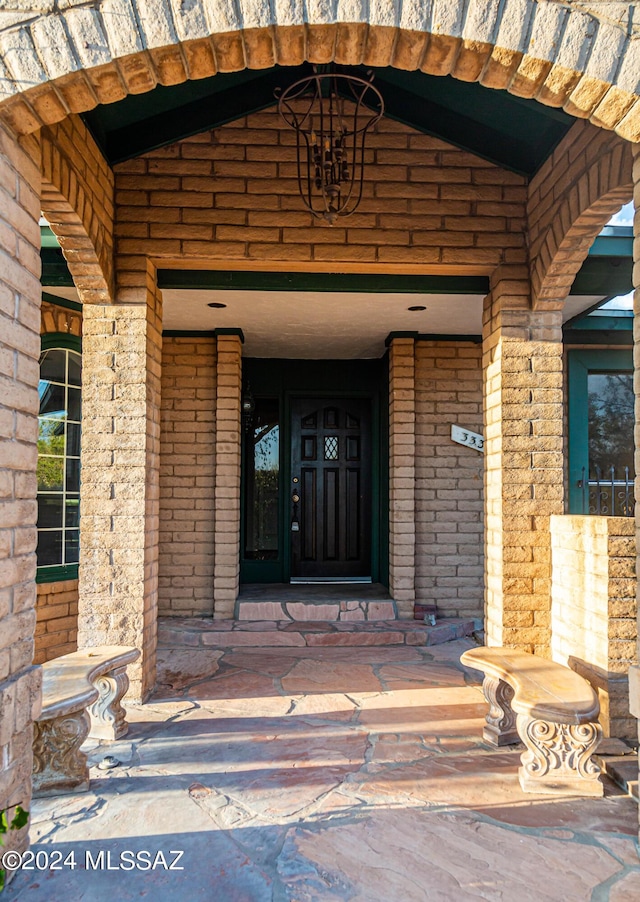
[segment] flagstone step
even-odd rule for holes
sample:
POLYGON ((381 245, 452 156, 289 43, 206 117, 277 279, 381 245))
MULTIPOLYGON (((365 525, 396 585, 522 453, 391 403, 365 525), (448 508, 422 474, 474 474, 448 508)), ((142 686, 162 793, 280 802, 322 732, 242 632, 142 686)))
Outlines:
POLYGON ((285 647, 431 646, 472 635, 480 624, 475 619, 443 618, 433 626, 413 621, 392 620, 382 621, 269 621, 214 620, 206 618, 160 618, 158 625, 158 641, 162 647, 202 647, 217 648, 254 647, 285 647))
POLYGON ((241 586, 239 598, 236 603, 235 618, 242 621, 300 621, 367 622, 396 620, 398 615, 396 604, 382 584, 324 583, 320 584, 245 584, 241 586))
POLYGON ((251 601, 239 599, 236 608, 236 618, 241 621, 269 620, 274 621, 297 621, 370 622, 395 620, 397 616, 396 603, 392 600, 336 600, 310 601, 302 599, 285 601, 251 601))

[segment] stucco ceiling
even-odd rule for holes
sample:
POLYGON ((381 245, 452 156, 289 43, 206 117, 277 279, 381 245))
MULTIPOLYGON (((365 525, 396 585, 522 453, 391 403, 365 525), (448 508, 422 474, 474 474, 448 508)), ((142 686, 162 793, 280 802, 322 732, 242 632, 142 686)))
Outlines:
MULTIPOLYGON (((431 335, 453 335, 480 336, 482 327, 482 296, 477 294, 443 294, 283 291, 163 289, 163 330, 168 331, 209 332, 218 328, 241 328, 245 338, 244 354, 251 357, 323 359, 378 358, 384 353, 386 336, 391 332, 408 331, 431 335), (209 307, 210 302, 227 304, 223 309, 209 307), (409 311, 410 306, 426 306, 425 311, 409 311)), ((570 296, 565 305, 565 322, 603 300, 601 296, 570 296)), ((73 288, 53 287, 45 290, 60 297, 76 301, 77 295, 73 288)))

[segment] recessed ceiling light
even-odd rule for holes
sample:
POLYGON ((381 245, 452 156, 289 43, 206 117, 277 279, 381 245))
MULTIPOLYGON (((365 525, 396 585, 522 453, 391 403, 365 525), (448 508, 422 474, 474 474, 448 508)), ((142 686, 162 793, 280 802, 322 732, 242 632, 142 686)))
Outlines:
POLYGON ((424 311, 427 309, 426 306, 420 305, 415 305, 407 308, 408 310, 413 312, 418 311, 424 311))
POLYGON ((210 302, 212 303, 208 303, 208 307, 218 309, 226 308, 227 306, 226 304, 218 302, 210 302))

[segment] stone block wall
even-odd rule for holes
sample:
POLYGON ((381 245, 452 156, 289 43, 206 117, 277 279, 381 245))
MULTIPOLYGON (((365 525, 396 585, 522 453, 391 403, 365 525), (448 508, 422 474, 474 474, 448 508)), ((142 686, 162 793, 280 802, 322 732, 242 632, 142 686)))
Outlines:
POLYGON ((588 679, 599 694, 601 709, 601 721, 605 735, 633 741, 637 738, 637 724, 629 712, 628 670, 637 660, 636 544, 634 520, 629 518, 567 515, 551 517, 552 561, 552 655, 554 660, 567 665, 588 679))
POLYGON ((431 341, 417 341, 415 347, 416 476, 415 488, 416 528, 416 602, 436 604, 440 616, 482 616, 484 600, 483 555, 483 479, 484 455, 475 450, 454 443, 451 438, 452 422, 483 434, 482 389, 482 349, 480 344, 431 341))
POLYGON ((161 301, 143 287, 142 304, 85 305, 83 328, 83 410, 81 464, 79 600, 78 644, 82 647, 94 645, 132 645, 142 650, 141 659, 129 667, 130 685, 128 699, 143 701, 155 683, 155 640, 157 624, 159 497, 158 476, 160 433, 161 301))
POLYGON ((41 664, 54 658, 77 650, 78 600, 78 580, 74 579, 38 585, 37 592, 37 619, 35 637, 35 648, 34 663, 41 664))
MULTIPOLYGON (((38 393, 40 340, 39 229, 39 144, 34 138, 18 142, 0 124, 0 810, 20 805, 29 810, 31 795, 33 721, 40 711, 40 668, 33 666, 36 587, 36 481, 38 393)), ((7 834, 7 847, 22 850, 27 846, 27 829, 7 834)))
POLYGON ((163 341, 161 399, 160 528, 158 609, 159 616, 211 616, 213 611, 215 435, 216 359, 216 340, 214 336, 197 337, 165 337, 163 341))

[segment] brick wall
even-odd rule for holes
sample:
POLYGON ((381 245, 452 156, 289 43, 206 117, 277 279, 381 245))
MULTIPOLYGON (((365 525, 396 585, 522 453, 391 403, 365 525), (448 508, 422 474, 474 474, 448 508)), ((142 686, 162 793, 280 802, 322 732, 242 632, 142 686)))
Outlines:
POLYGON ((483 454, 451 441, 452 422, 483 434, 481 346, 470 343, 417 341, 415 360, 416 398, 416 601, 436 605, 441 616, 482 616, 484 600, 483 557, 483 454))
POLYGON ((483 339, 485 450, 485 481, 486 627, 487 645, 517 647, 546 657, 550 656, 551 578, 549 516, 564 513, 563 454, 562 328, 560 311, 528 309, 529 283, 523 268, 503 267, 492 278, 492 292, 485 301, 483 339))
POLYGON ((552 658, 571 667, 590 681, 599 694, 601 708, 601 721, 605 735, 636 741, 638 727, 629 712, 628 669, 637 661, 636 541, 634 521, 630 518, 568 515, 551 517, 552 551, 552 658))
POLYGON ((77 650, 78 598, 78 581, 76 579, 37 585, 37 620, 35 636, 35 648, 34 663, 41 664, 54 658, 77 650))
POLYGON ((216 360, 216 338, 204 336, 200 338, 165 337, 162 351, 159 581, 158 600, 160 616, 211 616, 213 611, 214 504, 216 360))
MULTIPOLYGON (((33 722, 40 709, 40 669, 33 666, 35 616, 36 528, 36 484, 38 391, 40 339, 39 230, 39 143, 33 138, 19 142, 0 126, 0 810, 20 804, 26 809, 30 808, 31 789, 33 722)), ((7 846, 23 850, 27 843, 27 829, 7 834, 7 846)))
POLYGON ((117 251, 122 256, 138 255, 143 247, 155 260, 187 264, 192 261, 208 262, 214 266, 268 266, 270 262, 294 264, 313 261, 318 269, 335 270, 335 263, 364 272, 381 264, 385 270, 429 272, 430 264, 439 271, 490 273, 500 262, 525 263, 525 179, 399 123, 383 118, 369 138, 369 163, 360 210, 343 225, 332 227, 313 219, 301 203, 297 181, 293 132, 283 125, 275 107, 115 166, 117 251))
POLYGON ((415 586, 416 530, 416 489, 415 482, 416 468, 415 363, 415 340, 407 337, 397 337, 392 340, 389 350, 389 592, 396 602, 399 617, 412 618, 416 596, 415 586))
POLYGON ((41 334, 54 333, 58 333, 67 334, 75 336, 81 336, 82 330, 82 316, 81 312, 57 305, 46 301, 42 301, 41 308, 41 334))

